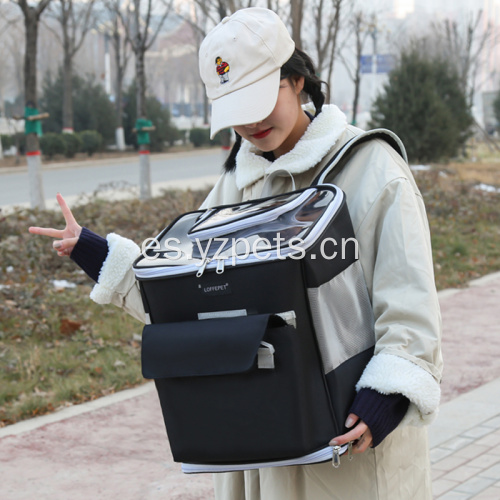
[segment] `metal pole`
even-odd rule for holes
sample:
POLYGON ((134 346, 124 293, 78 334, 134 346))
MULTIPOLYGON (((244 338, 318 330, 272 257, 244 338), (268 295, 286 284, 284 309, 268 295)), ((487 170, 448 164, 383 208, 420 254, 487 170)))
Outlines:
POLYGON ((41 168, 41 155, 39 147, 39 140, 36 134, 31 133, 26 135, 26 151, 29 183, 30 201, 32 208, 45 209, 45 202, 43 190, 43 182, 41 168))
POLYGON ((139 146, 140 168, 140 200, 146 200, 150 199, 152 195, 151 188, 150 161, 150 153, 148 144, 142 144, 139 146))

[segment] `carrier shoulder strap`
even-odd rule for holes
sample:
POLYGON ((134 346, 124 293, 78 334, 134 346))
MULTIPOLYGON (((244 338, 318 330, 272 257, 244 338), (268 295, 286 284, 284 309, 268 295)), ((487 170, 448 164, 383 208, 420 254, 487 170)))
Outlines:
POLYGON ((313 181, 311 185, 315 185, 324 183, 326 178, 333 174, 337 176, 347 163, 357 147, 364 143, 372 140, 379 139, 386 141, 407 163, 408 161, 406 151, 402 142, 398 136, 388 129, 379 128, 365 132, 354 137, 350 140, 335 153, 317 177, 313 181))

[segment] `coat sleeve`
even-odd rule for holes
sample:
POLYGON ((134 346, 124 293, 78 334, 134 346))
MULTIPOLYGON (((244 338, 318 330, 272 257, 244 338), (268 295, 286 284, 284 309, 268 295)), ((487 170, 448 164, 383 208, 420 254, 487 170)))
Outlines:
POLYGON ((422 198, 407 178, 399 177, 388 182, 375 199, 357 231, 362 264, 365 269, 374 269, 368 284, 371 295, 375 321, 375 355, 369 363, 357 385, 357 389, 370 388, 384 394, 402 394, 410 400, 410 408, 404 420, 405 423, 428 424, 433 420, 439 404, 442 363, 441 352, 441 318, 435 285, 429 231, 422 198), (369 249, 365 254, 369 260, 363 261, 363 249, 369 249))
POLYGON ((100 304, 107 304, 111 303, 123 309, 141 322, 145 323, 145 313, 138 283, 132 268, 133 261, 140 255, 140 249, 138 245, 131 240, 120 236, 114 233, 107 235, 108 249, 108 253, 100 271, 98 279, 90 295, 91 299, 100 304))

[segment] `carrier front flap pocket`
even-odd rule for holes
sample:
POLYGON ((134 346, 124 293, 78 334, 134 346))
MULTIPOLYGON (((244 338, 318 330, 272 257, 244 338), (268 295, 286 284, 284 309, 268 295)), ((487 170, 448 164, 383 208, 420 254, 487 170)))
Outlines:
POLYGON ((254 315, 181 322, 146 325, 143 330, 141 359, 143 377, 150 379, 219 375, 246 372, 255 365, 259 350, 271 317, 277 318, 270 314, 254 315))

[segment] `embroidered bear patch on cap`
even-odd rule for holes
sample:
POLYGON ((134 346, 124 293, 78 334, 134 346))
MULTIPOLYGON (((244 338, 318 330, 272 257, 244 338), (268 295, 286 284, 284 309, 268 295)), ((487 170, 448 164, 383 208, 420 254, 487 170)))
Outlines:
POLYGON ((222 84, 226 83, 229 81, 229 77, 228 73, 230 69, 229 65, 226 61, 225 63, 219 55, 215 60, 217 74, 219 75, 221 85, 222 84))

